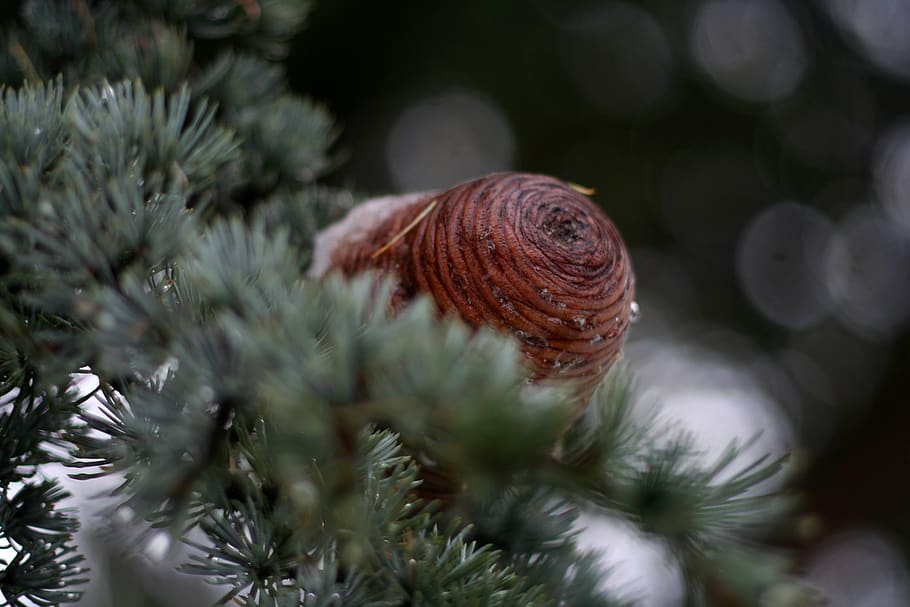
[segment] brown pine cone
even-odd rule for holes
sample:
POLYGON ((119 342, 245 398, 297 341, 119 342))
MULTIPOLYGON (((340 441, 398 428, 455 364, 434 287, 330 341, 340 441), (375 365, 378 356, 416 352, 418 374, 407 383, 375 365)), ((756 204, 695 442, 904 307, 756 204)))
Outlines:
POLYGON ((431 294, 441 313, 456 313, 470 326, 490 325, 516 337, 536 379, 558 377, 574 380, 584 403, 620 354, 633 307, 634 279, 627 250, 613 222, 577 188, 549 176, 503 172, 460 184, 444 192, 409 195, 372 201, 323 233, 318 240, 311 274, 321 275, 335 268, 348 276, 369 269, 397 276, 391 304, 397 310, 419 293, 431 294))

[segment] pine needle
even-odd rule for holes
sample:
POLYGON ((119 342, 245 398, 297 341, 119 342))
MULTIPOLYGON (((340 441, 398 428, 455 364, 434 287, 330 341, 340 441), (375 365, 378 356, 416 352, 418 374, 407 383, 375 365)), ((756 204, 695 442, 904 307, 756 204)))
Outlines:
POLYGON ((435 207, 438 202, 438 199, 434 199, 417 215, 418 216, 383 246, 371 255, 371 259, 375 259, 396 244, 400 240, 410 231, 418 225, 435 207))
POLYGON ((593 188, 588 187, 572 182, 567 182, 570 188, 582 194, 588 196, 593 196, 597 191, 593 188))

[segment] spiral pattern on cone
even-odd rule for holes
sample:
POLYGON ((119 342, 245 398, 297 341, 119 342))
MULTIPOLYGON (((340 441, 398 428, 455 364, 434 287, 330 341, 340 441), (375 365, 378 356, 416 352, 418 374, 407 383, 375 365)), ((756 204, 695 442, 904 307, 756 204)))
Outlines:
POLYGON ((535 378, 556 376, 575 378, 583 395, 590 394, 619 353, 627 331, 635 284, 628 253, 616 227, 592 201, 564 182, 543 175, 502 173, 460 184, 446 191, 417 199, 352 240, 340 242, 331 256, 331 266, 349 275, 367 269, 394 273, 399 278, 391 300, 394 307, 399 307, 421 292, 431 294, 442 313, 454 312, 472 326, 490 325, 515 336, 533 367, 535 378))

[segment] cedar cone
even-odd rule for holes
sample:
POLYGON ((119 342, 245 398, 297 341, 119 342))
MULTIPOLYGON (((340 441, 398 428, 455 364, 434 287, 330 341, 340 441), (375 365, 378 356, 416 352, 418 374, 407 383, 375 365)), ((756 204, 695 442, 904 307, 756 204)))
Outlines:
POLYGON ((348 217, 325 231, 318 237, 311 274, 318 276, 335 269, 348 276, 368 269, 397 277, 390 305, 399 310, 420 292, 431 295, 442 314, 455 313, 471 326, 490 325, 517 338, 535 379, 557 377, 575 380, 583 404, 620 354, 633 310, 634 278, 627 250, 615 225, 580 189, 548 176, 517 173, 500 173, 459 184, 443 192, 406 195, 375 200, 355 209, 348 217))

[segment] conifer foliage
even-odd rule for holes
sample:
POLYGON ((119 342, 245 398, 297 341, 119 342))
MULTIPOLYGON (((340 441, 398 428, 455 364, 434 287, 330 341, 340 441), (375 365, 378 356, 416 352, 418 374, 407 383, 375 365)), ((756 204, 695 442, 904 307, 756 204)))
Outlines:
POLYGON ((78 478, 115 475, 114 507, 130 513, 146 527, 163 526, 195 551, 182 570, 220 584, 225 605, 619 605, 632 598, 605 594, 596 559, 575 549, 573 523, 580 509, 601 509, 667 541, 687 577, 690 604, 710 603, 718 590, 748 606, 774 596, 801 605, 806 596, 790 583, 786 561, 758 547, 762 531, 783 511, 783 497, 756 495, 755 486, 779 472, 781 461, 761 461, 743 468, 734 451, 713 467, 699 467, 684 438, 637 426, 629 414, 631 394, 625 374, 615 371, 570 431, 571 395, 560 387, 528 385, 514 344, 502 336, 442 319, 422 299, 394 317, 374 280, 305 279, 315 232, 353 205, 352 194, 315 184, 332 165, 333 121, 321 105, 288 90, 281 62, 311 7, 303 0, 28 0, 0 35, 0 344, 0 594, 9 605, 56 605, 78 601, 87 571, 72 538, 80 514, 59 506, 66 494, 41 468, 60 461, 78 478), (443 471, 458 489, 443 503, 421 500, 419 487, 429 470, 443 471), (99 385, 86 395, 75 390, 79 378, 92 375, 99 385))

